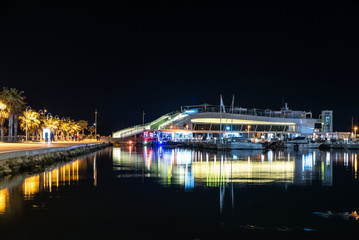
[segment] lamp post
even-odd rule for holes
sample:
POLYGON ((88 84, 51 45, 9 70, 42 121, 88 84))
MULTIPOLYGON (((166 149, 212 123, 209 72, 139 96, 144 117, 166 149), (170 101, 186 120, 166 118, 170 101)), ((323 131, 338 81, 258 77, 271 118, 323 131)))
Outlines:
MULTIPOLYGON (((57 127, 54 134, 55 134, 55 139, 53 140, 57 141, 58 139, 58 135, 59 129, 58 131, 59 126, 57 126, 57 127)), ((57 121, 58 119, 58 125, 60 120, 60 119, 58 115, 55 115, 54 117, 57 121)))
POLYGON ((358 128, 356 125, 354 128, 354 136, 356 139, 356 132, 358 128))
POLYGON ((6 109, 7 106, 2 102, 0 100, 0 110, 2 110, 6 109))
MULTIPOLYGON (((46 118, 47 116, 47 121, 48 119, 50 114, 51 119, 53 117, 51 113, 49 113, 51 112, 47 113, 46 118)), ((48 123, 47 124, 48 126, 48 123)))
MULTIPOLYGON (((49 115, 52 118, 53 117, 51 113, 49 111, 46 115, 46 128, 43 129, 43 137, 45 140, 45 142, 48 142, 50 137, 51 140, 51 129, 49 128, 49 124, 48 119, 49 121, 49 115)), ((47 112, 46 109, 45 111, 47 112)))
MULTIPOLYGON (((44 116, 47 110, 45 108, 44 111, 41 109, 37 112, 41 115, 44 116)), ((41 133, 40 135, 40 139, 42 142, 43 138, 43 133, 41 133)))
POLYGON ((248 128, 248 139, 249 137, 249 133, 251 126, 249 124, 247 130, 248 128))
POLYGON ((25 120, 26 126, 26 141, 28 141, 28 110, 32 111, 31 110, 31 108, 32 107, 28 106, 26 108, 26 116, 25 120))
POLYGON ((142 118, 142 124, 144 127, 145 124, 144 123, 145 113, 143 109, 142 118))
POLYGON ((97 116, 98 112, 97 111, 97 107, 95 110, 95 136, 97 136, 97 116))

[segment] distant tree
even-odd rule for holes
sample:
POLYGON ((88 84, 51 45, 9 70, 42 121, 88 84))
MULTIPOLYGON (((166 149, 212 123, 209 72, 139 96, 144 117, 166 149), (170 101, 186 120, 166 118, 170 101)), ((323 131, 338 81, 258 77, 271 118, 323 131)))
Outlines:
POLYGON ((86 130, 88 126, 88 121, 83 120, 79 120, 78 123, 78 124, 81 128, 83 136, 84 134, 84 130, 86 130))
POLYGON ((48 128, 52 130, 50 131, 55 131, 59 128, 60 124, 60 120, 51 116, 52 117, 48 117, 42 116, 41 118, 42 124, 42 128, 48 128))
POLYGON ((90 133, 91 136, 93 136, 93 134, 95 131, 95 127, 94 126, 90 126, 88 129, 90 133))
POLYGON ((17 135, 18 117, 21 113, 23 110, 25 103, 25 96, 21 95, 25 92, 21 91, 16 90, 18 89, 13 88, 7 89, 9 88, 4 87, 2 92, 0 93, 1 97, 0 97, 4 102, 4 104, 8 106, 9 112, 9 122, 8 127, 9 125, 8 134, 8 141, 11 141, 13 136, 14 136, 14 141, 17 141, 17 135))
POLYGON ((25 131, 26 131, 26 122, 27 120, 27 125, 28 133, 31 134, 32 134, 33 138, 34 139, 36 132, 39 131, 41 125, 40 114, 37 112, 32 110, 28 110, 30 111, 27 111, 27 116, 25 110, 22 115, 19 116, 20 124, 20 128, 25 131))
POLYGON ((0 100, 0 124, 1 138, 0 140, 3 141, 4 141, 4 126, 5 118, 6 120, 9 116, 9 111, 6 105, 0 100))
POLYGON ((69 119, 62 119, 60 122, 59 129, 63 140, 67 140, 69 136, 71 126, 70 128, 70 126, 69 119), (66 133, 66 137, 65 135, 66 133))
POLYGON ((70 122, 70 132, 73 133, 79 133, 81 131, 81 127, 80 126, 76 121, 72 120, 70 122))

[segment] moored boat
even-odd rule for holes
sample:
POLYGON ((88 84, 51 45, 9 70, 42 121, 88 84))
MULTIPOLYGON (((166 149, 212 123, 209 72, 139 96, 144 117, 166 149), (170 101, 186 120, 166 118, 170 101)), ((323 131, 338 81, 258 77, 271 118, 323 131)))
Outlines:
POLYGON ((359 149, 359 142, 350 142, 346 144, 345 147, 350 150, 359 149))
POLYGON ((230 142, 225 146, 229 149, 241 149, 245 150, 256 149, 258 150, 265 149, 265 146, 261 143, 257 143, 241 141, 235 142, 230 142))
POLYGON ((297 137, 286 141, 283 145, 287 148, 302 149, 315 149, 319 148, 322 144, 321 142, 316 142, 312 140, 305 137, 297 137))

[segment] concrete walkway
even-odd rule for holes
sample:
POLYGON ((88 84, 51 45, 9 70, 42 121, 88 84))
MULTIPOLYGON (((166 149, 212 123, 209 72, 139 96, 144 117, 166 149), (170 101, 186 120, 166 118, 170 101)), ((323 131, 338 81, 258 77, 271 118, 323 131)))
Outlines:
POLYGON ((48 143, 42 142, 15 143, 0 143, 0 160, 18 157, 27 156, 31 156, 39 154, 54 152, 58 151, 69 150, 79 147, 105 143, 103 140, 99 142, 92 140, 83 140, 85 141, 75 142, 69 141, 48 143))

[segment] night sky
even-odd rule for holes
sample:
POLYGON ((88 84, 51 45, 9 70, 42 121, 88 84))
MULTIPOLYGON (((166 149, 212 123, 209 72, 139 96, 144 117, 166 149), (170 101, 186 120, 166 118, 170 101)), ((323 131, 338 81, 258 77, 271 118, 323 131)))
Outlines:
POLYGON ((274 1, 270 4, 238 1, 216 4, 212 1, 171 4, 164 3, 144 4, 138 1, 97 2, 51 1, 40 3, 29 1, 12 1, 1 5, 0 20, 0 85, 24 91, 29 105, 37 110, 45 107, 53 114, 94 123, 94 109, 99 109, 99 133, 106 135, 129 126, 142 123, 142 109, 146 112, 146 123, 170 111, 178 110, 180 106, 205 103, 219 104, 219 94, 223 95, 225 104, 230 105, 233 93, 236 98, 236 105, 242 107, 280 110, 283 96, 291 109, 312 111, 314 117, 318 117, 320 110, 334 110, 334 131, 350 131, 352 117, 359 124, 359 109, 357 92, 359 84, 359 7, 340 1, 327 1, 323 4, 312 5, 291 1, 284 2, 274 1))

